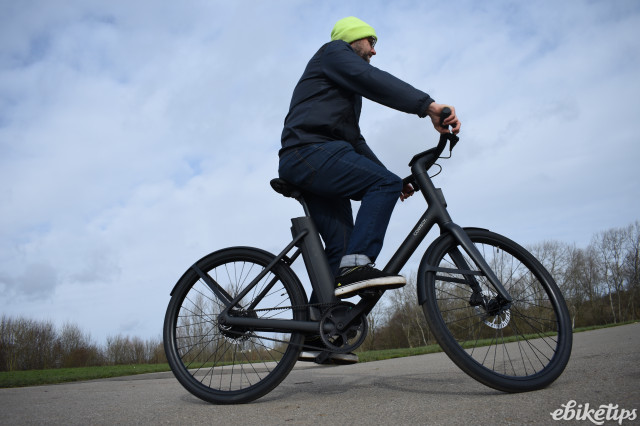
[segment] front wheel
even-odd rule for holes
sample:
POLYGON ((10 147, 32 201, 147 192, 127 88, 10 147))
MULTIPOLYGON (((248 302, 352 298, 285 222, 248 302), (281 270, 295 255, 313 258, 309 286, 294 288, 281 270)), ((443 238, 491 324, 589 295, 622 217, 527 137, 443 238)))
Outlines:
POLYGON ((551 276, 535 257, 518 244, 501 235, 480 229, 467 229, 467 234, 514 300, 510 303, 502 300, 487 279, 451 234, 444 236, 431 246, 421 264, 417 284, 424 287, 426 298, 422 306, 428 322, 441 347, 462 370, 485 385, 505 392, 520 392, 540 389, 550 384, 562 373, 569 359, 572 346, 572 331, 568 309, 559 289, 551 276))
MULTIPOLYGON (((249 328, 222 324, 218 319, 220 312, 271 263, 275 256, 259 249, 239 247, 221 250, 204 257, 185 273, 174 288, 166 314, 164 326, 164 346, 169 364, 177 379, 189 392, 206 401, 222 404, 249 402, 263 396, 279 384, 288 374, 296 362, 304 336, 297 332, 288 333, 261 331, 249 328)), ((247 317, 289 320, 306 320, 306 297, 302 286, 293 272, 285 263, 276 263, 239 302, 233 309, 247 317)))

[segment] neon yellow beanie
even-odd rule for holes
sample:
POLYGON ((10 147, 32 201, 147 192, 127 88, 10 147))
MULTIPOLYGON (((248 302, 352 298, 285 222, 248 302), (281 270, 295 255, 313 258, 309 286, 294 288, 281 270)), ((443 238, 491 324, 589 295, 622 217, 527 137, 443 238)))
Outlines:
POLYGON ((347 17, 340 20, 336 23, 331 33, 331 41, 342 40, 348 43, 352 43, 354 41, 369 37, 374 37, 377 41, 377 37, 375 31, 371 26, 359 19, 351 16, 352 17, 347 17))

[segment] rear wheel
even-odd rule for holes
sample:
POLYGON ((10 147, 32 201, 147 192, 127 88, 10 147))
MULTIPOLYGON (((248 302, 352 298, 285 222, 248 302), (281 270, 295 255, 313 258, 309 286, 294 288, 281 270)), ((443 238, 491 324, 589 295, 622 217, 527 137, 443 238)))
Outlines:
POLYGON ((572 331, 567 307, 559 289, 547 270, 527 250, 505 237, 482 229, 470 229, 466 232, 514 300, 508 304, 500 298, 488 280, 451 235, 442 237, 430 249, 421 264, 418 284, 425 287, 427 297, 423 309, 430 327, 443 349, 461 369, 477 380, 493 388, 508 392, 521 392, 543 388, 552 382, 562 373, 569 359, 572 345, 572 331))
MULTIPOLYGON (((221 324, 217 317, 225 306, 222 297, 232 301, 273 259, 273 255, 258 249, 241 247, 227 249, 215 252, 201 259, 181 277, 174 290, 166 314, 164 326, 164 346, 168 361, 177 379, 189 392, 206 401, 223 404, 248 402, 263 396, 277 386, 288 374, 296 362, 303 339, 303 334, 257 331, 247 328, 221 324), (196 269, 210 277, 208 285, 196 269), (219 285, 217 294, 210 287, 211 282, 219 285)), ((307 303, 303 288, 292 270, 285 264, 277 263, 240 302, 239 306, 246 308, 259 299, 257 305, 241 314, 249 317, 264 318, 306 320, 306 311, 302 306, 307 303)))

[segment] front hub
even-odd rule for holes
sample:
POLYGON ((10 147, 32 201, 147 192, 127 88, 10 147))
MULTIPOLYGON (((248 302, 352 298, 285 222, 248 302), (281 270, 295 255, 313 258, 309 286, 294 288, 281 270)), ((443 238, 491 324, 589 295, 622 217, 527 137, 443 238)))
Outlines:
POLYGON ((482 292, 483 298, 483 304, 474 307, 477 314, 482 317, 483 322, 488 326, 494 329, 504 329, 509 324, 511 317, 510 310, 511 304, 501 299, 497 294, 490 290, 486 290, 482 292))

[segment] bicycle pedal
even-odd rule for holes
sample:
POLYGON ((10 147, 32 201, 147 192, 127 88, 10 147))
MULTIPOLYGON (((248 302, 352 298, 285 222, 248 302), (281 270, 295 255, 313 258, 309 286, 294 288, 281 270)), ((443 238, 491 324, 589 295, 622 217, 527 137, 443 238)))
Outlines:
POLYGON ((326 351, 321 351, 316 357, 314 361, 315 363, 319 364, 323 364, 330 363, 330 357, 331 353, 326 351))
POLYGON ((360 290, 354 293, 362 298, 372 298, 381 296, 384 290, 376 289, 369 288, 367 289, 360 290))

